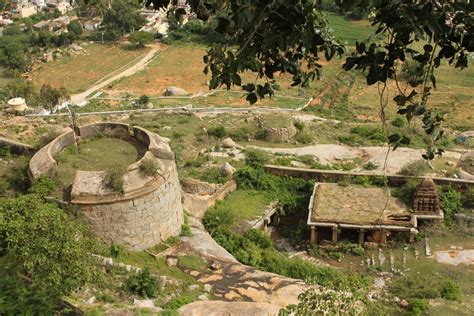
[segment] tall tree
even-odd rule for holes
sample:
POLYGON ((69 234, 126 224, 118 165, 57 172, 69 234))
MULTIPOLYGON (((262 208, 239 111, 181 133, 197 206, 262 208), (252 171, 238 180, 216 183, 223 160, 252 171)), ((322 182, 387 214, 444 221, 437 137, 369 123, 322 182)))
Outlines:
POLYGON ((48 84, 44 84, 41 88, 39 97, 42 104, 49 109, 52 114, 55 106, 59 104, 61 100, 69 98, 69 94, 65 88, 61 88, 57 89, 48 84))
MULTIPOLYGON (((66 295, 92 278, 96 264, 90 252, 95 250, 95 242, 88 237, 88 232, 84 227, 72 221, 66 213, 54 204, 46 202, 38 194, 28 194, 14 198, 0 200, 0 315, 52 315, 61 296, 66 295)), ((41 188, 38 192, 44 192, 41 188)))
POLYGON ((108 39, 117 39, 118 37, 137 30, 146 23, 146 19, 139 14, 140 4, 135 0, 115 0, 110 3, 110 7, 104 12, 102 24, 108 39))

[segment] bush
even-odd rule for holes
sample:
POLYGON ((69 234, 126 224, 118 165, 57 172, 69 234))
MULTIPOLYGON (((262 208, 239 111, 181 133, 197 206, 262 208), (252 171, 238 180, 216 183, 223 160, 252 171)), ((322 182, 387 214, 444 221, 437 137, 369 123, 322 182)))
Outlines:
POLYGON ((414 197, 416 190, 417 185, 418 187, 419 181, 420 180, 411 179, 406 182, 402 187, 393 189, 392 194, 396 197, 397 197, 403 201, 406 205, 411 207, 413 204, 414 197))
POLYGON ((189 217, 187 213, 188 212, 184 212, 184 222, 181 227, 181 231, 180 235, 183 236, 188 237, 192 235, 191 230, 191 228, 189 224, 189 217))
POLYGON ((408 309, 407 307, 408 315, 417 316, 421 315, 426 311, 429 309, 429 305, 426 299, 413 299, 409 304, 408 309))
POLYGON ((369 162, 363 165, 363 169, 368 171, 377 169, 378 167, 378 165, 374 164, 375 163, 369 161, 369 162))
POLYGON ((123 285, 123 289, 128 292, 134 294, 138 295, 145 298, 156 298, 158 291, 158 282, 156 278, 151 275, 148 268, 145 268, 139 272, 128 277, 125 281, 123 285))
POLYGON ((444 221, 447 226, 451 226, 453 223, 454 215, 462 211, 462 206, 461 195, 458 191, 453 188, 449 186, 438 186, 438 191, 440 198, 440 207, 444 213, 444 221))
POLYGON ((141 160, 139 166, 139 170, 144 174, 148 176, 153 177, 157 174, 159 169, 159 165, 157 161, 153 158, 146 158, 141 160))
POLYGON ((458 285, 451 280, 446 280, 441 291, 441 297, 447 300, 460 302, 461 300, 461 295, 462 297, 461 291, 458 285))
POLYGON ((11 156, 11 152, 9 147, 1 147, 0 150, 0 157, 5 158, 10 158, 11 156))
POLYGON ((301 131, 296 134, 295 139, 298 142, 302 144, 308 144, 312 142, 313 138, 312 138, 311 134, 304 132, 301 131))
POLYGON ((225 229, 230 228, 235 224, 236 220, 235 214, 230 210, 226 208, 221 201, 216 203, 215 207, 211 209, 206 212, 203 218, 203 223, 207 230, 213 235, 213 231, 214 232, 220 229, 225 229))
POLYGON ((431 169, 428 164, 425 160, 419 160, 414 162, 413 162, 403 167, 398 174, 406 176, 420 177, 427 173, 431 171, 431 169))
POLYGON ((28 190, 28 193, 33 194, 37 194, 44 197, 46 195, 47 195, 52 192, 55 186, 55 181, 50 178, 46 176, 42 176, 37 179, 36 179, 32 185, 28 190))
POLYGON ((115 244, 114 244, 109 247, 109 252, 112 257, 116 258, 125 253, 125 249, 123 245, 115 244))
POLYGON ((302 131, 304 129, 305 125, 305 123, 301 121, 298 120, 293 123, 296 129, 299 129, 297 130, 302 131))
POLYGON ((199 178, 201 180, 209 183, 213 183, 222 184, 229 180, 228 176, 222 172, 219 168, 211 167, 213 168, 207 168, 201 171, 199 178))
POLYGON ((207 132, 209 136, 212 136, 221 139, 225 137, 226 135, 226 131, 224 126, 221 125, 219 126, 209 128, 207 132))
POLYGON ((263 168, 263 166, 267 163, 269 159, 267 154, 265 152, 257 150, 249 150, 247 151, 246 152, 246 156, 245 161, 246 165, 255 168, 263 168))
POLYGON ((123 177, 125 172, 119 168, 115 168, 108 171, 107 170, 107 175, 106 184, 109 188, 117 192, 123 193, 124 189, 124 181, 123 177))
POLYGON ((150 98, 146 95, 143 95, 138 99, 138 103, 141 105, 145 105, 149 103, 150 102, 150 98))
POLYGON ((407 122, 405 117, 399 116, 396 117, 396 118, 391 121, 391 123, 393 126, 401 128, 402 127, 406 126, 407 122))
POLYGON ((266 140, 266 139, 268 135, 268 131, 265 129, 259 129, 255 134, 255 139, 260 140, 266 140))
POLYGON ((474 208, 474 188, 469 188, 464 194, 463 201, 467 208, 468 207, 474 208))
POLYGON ((362 137, 371 141, 372 143, 377 144, 381 144, 385 143, 386 139, 385 135, 381 129, 379 128, 375 128, 364 126, 358 126, 350 129, 351 133, 358 135, 362 137))

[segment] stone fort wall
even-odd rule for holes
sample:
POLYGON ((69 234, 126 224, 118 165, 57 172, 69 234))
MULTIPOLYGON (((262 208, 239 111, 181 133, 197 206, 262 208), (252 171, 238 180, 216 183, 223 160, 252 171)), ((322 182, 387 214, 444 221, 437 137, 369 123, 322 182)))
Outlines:
POLYGON ((92 227, 93 231, 103 238, 108 244, 122 244, 127 245, 135 250, 142 250, 150 247, 172 236, 179 235, 184 219, 183 211, 181 201, 181 190, 178 178, 177 173, 173 171, 167 178, 157 189, 147 194, 130 199, 130 200, 104 204, 81 205, 82 212, 92 227))
POLYGON ((100 134, 118 138, 132 138, 142 143, 147 147, 147 151, 141 159, 154 159, 160 168, 155 176, 144 175, 140 170, 140 161, 129 166, 123 177, 124 185, 124 192, 113 192, 106 184, 107 174, 103 171, 85 171, 77 170, 72 187, 70 204, 77 206, 81 213, 87 220, 96 234, 109 244, 123 244, 135 250, 143 250, 180 233, 184 218, 181 197, 181 189, 174 159, 174 155, 165 139, 147 130, 137 127, 131 129, 127 124, 107 122, 103 122, 79 127, 75 132, 71 128, 41 149, 32 158, 29 165, 29 173, 31 181, 43 175, 55 176, 57 164, 53 156, 68 146, 74 143, 74 132, 78 138, 87 138, 96 136, 100 134))

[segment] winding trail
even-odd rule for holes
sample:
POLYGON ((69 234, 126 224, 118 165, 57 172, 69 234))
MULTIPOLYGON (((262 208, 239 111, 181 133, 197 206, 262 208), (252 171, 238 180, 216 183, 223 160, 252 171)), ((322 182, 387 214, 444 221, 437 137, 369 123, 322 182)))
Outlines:
MULTIPOLYGON (((148 65, 159 51, 161 51, 160 46, 155 45, 146 55, 135 64, 116 75, 113 76, 103 81, 101 81, 88 88, 87 90, 81 93, 77 94, 71 96, 71 103, 77 105, 83 103, 87 98, 92 93, 105 87, 111 83, 122 78, 130 76, 143 69, 148 65)), ((110 75, 107 75, 105 78, 110 75)))

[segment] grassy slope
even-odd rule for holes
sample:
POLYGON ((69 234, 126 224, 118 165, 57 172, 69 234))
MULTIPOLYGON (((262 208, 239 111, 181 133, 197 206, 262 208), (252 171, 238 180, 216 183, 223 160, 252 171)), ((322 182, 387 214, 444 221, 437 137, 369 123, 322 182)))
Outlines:
POLYGON ((72 93, 77 93, 85 90, 95 82, 118 69, 128 63, 138 58, 146 53, 148 49, 140 50, 126 50, 117 45, 104 45, 96 43, 84 47, 88 53, 73 57, 66 56, 56 61, 41 65, 32 75, 33 82, 39 87, 44 84, 50 84, 56 87, 65 87, 72 93))

